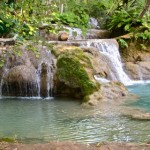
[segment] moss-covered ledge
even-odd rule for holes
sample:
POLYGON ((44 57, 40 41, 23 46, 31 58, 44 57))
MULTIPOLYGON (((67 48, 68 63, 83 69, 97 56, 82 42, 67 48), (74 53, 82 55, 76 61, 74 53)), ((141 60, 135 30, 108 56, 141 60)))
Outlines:
POLYGON ((53 53, 57 58, 57 69, 56 74, 55 85, 56 85, 54 90, 56 94, 56 95, 65 96, 69 96, 77 98, 81 98, 84 100, 86 99, 84 98, 98 90, 100 88, 100 84, 97 83, 94 78, 94 71, 90 58, 85 54, 81 48, 73 46, 66 46, 58 45, 53 48, 53 53))

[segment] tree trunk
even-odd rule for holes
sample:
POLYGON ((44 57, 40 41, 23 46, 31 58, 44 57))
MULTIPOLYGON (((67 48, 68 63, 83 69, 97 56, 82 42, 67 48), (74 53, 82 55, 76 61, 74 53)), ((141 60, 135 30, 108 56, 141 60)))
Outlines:
POLYGON ((140 18, 142 18, 148 10, 150 6, 150 0, 147 0, 143 10, 140 15, 140 18))

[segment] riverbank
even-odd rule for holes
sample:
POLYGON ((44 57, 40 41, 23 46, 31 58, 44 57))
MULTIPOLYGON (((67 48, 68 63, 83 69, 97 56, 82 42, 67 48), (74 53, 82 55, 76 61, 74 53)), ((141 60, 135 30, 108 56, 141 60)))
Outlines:
POLYGON ((13 143, 9 143, 1 142, 0 145, 0 149, 3 150, 143 150, 149 150, 150 148, 150 143, 139 144, 131 143, 120 143, 116 142, 110 143, 104 142, 96 144, 83 144, 71 142, 52 142, 44 144, 29 144, 13 143))

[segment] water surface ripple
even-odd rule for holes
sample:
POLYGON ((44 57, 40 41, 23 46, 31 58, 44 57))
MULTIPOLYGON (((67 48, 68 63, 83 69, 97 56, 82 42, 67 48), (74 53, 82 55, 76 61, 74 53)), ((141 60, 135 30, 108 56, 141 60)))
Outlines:
MULTIPOLYGON (((150 141, 150 121, 144 121, 132 120, 129 118, 120 115, 117 109, 115 111, 110 107, 106 107, 105 111, 90 109, 85 109, 81 106, 79 101, 67 99, 48 99, 44 100, 40 99, 14 98, 2 98, 0 101, 0 137, 14 137, 21 140, 25 142, 44 142, 53 141, 60 140, 58 141, 70 140, 79 142, 90 143, 98 142, 103 141, 114 141, 137 142, 143 142, 150 141)), ((147 91, 142 87, 138 86, 129 87, 129 90, 136 93, 136 92, 141 95, 141 99, 133 105, 144 106, 150 112, 150 95, 147 89, 150 89, 150 85, 144 85, 147 91)))

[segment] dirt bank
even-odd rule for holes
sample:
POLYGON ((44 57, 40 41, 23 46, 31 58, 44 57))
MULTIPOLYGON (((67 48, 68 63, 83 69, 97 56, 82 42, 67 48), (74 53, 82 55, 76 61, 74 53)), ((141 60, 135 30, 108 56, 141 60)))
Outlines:
POLYGON ((102 143, 87 145, 89 144, 82 144, 71 142, 52 142, 44 144, 25 144, 13 143, 9 143, 1 142, 0 145, 0 150, 143 150, 150 150, 150 144, 148 143, 143 144, 125 143, 102 143))

